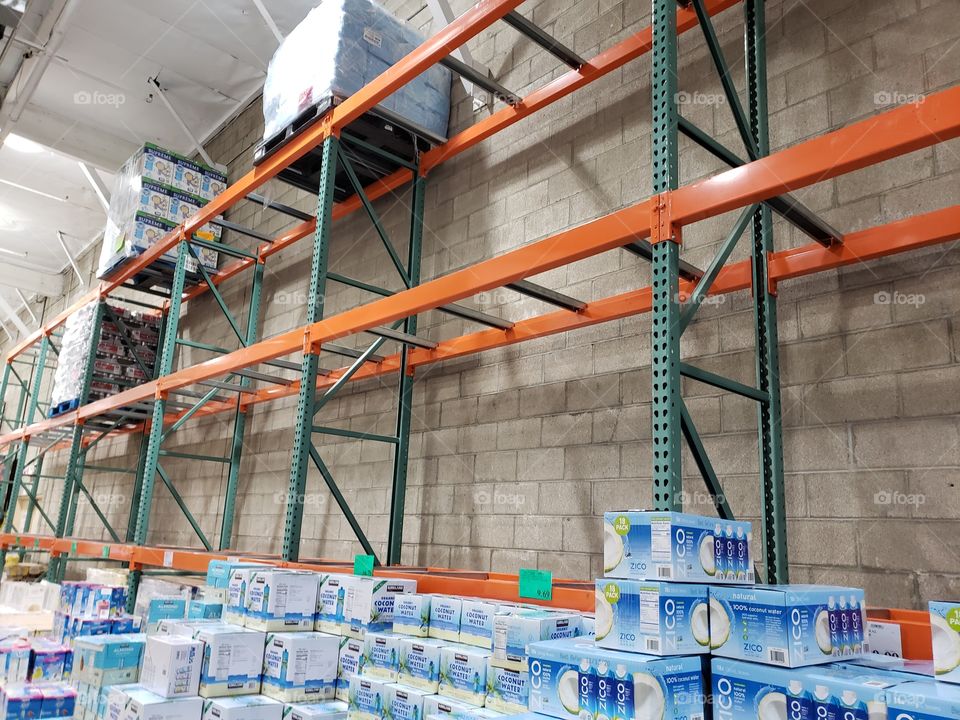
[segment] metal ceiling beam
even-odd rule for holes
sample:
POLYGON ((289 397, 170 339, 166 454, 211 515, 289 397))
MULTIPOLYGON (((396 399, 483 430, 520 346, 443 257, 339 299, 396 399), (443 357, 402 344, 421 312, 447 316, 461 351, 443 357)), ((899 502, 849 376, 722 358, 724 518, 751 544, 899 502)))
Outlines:
POLYGON ((274 36, 278 43, 282 43, 284 39, 284 35, 279 29, 269 12, 261 0, 251 0, 261 15, 266 25, 274 36))
POLYGON ((84 176, 94 191, 105 213, 109 211, 110 197, 110 193, 97 170, 81 160, 77 162, 84 176))
POLYGON ((64 288, 63 276, 59 274, 47 273, 14 265, 5 262, 0 265, 0 285, 38 294, 47 297, 58 297, 63 294, 64 288))
POLYGON ((181 129, 191 142, 193 147, 200 155, 208 166, 213 167, 221 167, 215 163, 206 151, 202 144, 190 129, 181 116, 173 106, 159 82, 156 76, 148 80, 148 84, 152 85, 156 89, 156 93, 172 116, 179 125, 181 129))
POLYGON ((56 235, 60 245, 80 283, 81 287, 86 287, 86 281, 66 243, 62 231, 56 231, 56 235))
POLYGON ((21 320, 14 309, 6 299, 0 294, 0 309, 16 327, 22 335, 26 336, 29 332, 29 330, 25 323, 21 320))
POLYGON ((39 322, 38 318, 31 308, 26 298, 20 289, 14 289, 23 306, 31 318, 32 321, 35 325, 39 322))

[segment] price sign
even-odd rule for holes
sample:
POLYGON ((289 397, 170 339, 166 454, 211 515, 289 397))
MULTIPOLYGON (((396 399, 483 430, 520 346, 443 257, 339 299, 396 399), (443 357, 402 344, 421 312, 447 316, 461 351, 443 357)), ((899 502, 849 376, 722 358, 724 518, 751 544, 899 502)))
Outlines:
POLYGON ((519 574, 519 597, 540 600, 552 600, 552 572, 533 569, 520 569, 519 574))
POLYGON ((361 576, 373 576, 374 560, 374 556, 370 555, 356 555, 354 563, 354 575, 361 576))

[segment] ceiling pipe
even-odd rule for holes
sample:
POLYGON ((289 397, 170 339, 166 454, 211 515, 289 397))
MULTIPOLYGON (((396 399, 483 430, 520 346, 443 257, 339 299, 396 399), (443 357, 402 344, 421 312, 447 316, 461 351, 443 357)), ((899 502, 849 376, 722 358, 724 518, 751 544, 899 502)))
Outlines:
POLYGON ((60 245, 75 273, 79 281, 81 287, 86 287, 86 281, 68 247, 61 231, 57 229, 56 235, 60 245))

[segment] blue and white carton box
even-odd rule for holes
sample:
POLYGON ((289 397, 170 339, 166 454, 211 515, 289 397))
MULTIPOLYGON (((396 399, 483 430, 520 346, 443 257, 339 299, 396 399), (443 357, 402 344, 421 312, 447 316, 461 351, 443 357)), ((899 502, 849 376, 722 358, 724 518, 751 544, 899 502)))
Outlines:
POLYGON ((27 720, 40 717, 43 699, 42 693, 36 686, 29 684, 12 683, 0 687, 0 716, 5 720, 27 720))
POLYGON ((443 647, 440 652, 440 678, 438 694, 480 707, 484 705, 486 694, 488 661, 491 652, 482 649, 458 645, 443 647))
POLYGON ((345 595, 342 628, 342 634, 361 639, 367 631, 387 631, 392 629, 394 601, 397 595, 416 592, 416 581, 403 579, 387 579, 375 577, 360 576, 354 577, 348 582, 345 595))
POLYGON ((414 637, 428 637, 429 633, 431 614, 431 596, 425 594, 411 593, 395 596, 393 616, 393 633, 414 637))
POLYGON ((274 699, 261 695, 247 695, 236 697, 224 697, 210 698, 204 702, 202 720, 282 720, 284 705, 274 699))
POLYGON ((494 620, 497 614, 508 614, 509 608, 485 600, 469 599, 463 599, 462 603, 459 642, 487 649, 493 649, 494 620))
POLYGON ((208 624, 197 626, 191 636, 204 644, 198 693, 203 697, 218 697, 256 694, 260 691, 264 652, 265 633, 233 625, 208 624))
POLYGON ((271 568, 262 566, 244 566, 242 567, 234 567, 231 571, 227 589, 227 600, 222 613, 222 619, 226 622, 243 626, 247 613, 248 596, 251 579, 256 572, 271 568))
POLYGON ((402 685, 391 683, 388 687, 390 694, 390 705, 388 717, 392 720, 422 720, 424 703, 428 693, 417 689, 402 685))
POLYGON ((107 720, 196 720, 202 716, 203 700, 199 696, 166 698, 158 695, 138 685, 114 686, 103 703, 104 711, 102 716, 107 720))
POLYGON ((223 611, 223 603, 204 600, 191 600, 188 607, 187 619, 220 619, 223 611))
POLYGON ((532 642, 573 637, 579 637, 582 633, 581 616, 577 613, 568 613, 518 608, 514 612, 495 616, 492 661, 494 665, 508 669, 527 670, 527 646, 532 642))
POLYGON ((462 598, 437 595, 431 599, 428 637, 455 642, 459 640, 461 626, 462 598))
POLYGON ((348 585, 354 576, 343 574, 330 574, 325 576, 320 575, 317 602, 315 613, 315 630, 322 632, 339 635, 342 631, 344 603, 348 585))
POLYGON ((503 717, 502 713, 460 701, 441 695, 429 695, 424 698, 424 720, 431 718, 446 720, 492 720, 503 717))
POLYGON ((889 720, 955 720, 960 717, 960 688, 953 684, 931 681, 906 682, 898 685, 887 693, 888 715, 889 720))
POLYGON ((353 638, 340 637, 337 672, 336 697, 339 701, 347 702, 349 698, 349 685, 352 677, 361 673, 363 669, 364 657, 364 641, 353 638))
POLYGON ((685 513, 634 510, 606 512, 604 516, 604 573, 606 577, 642 580, 656 580, 703 583, 748 584, 755 582, 751 556, 752 526, 749 522, 726 521, 685 513))
POLYGON ((326 702, 310 703, 286 704, 283 710, 283 720, 346 720, 348 713, 348 706, 346 701, 335 700, 326 702))
POLYGON ((42 695, 40 718, 73 718, 76 712, 77 694, 76 689, 62 682, 44 683, 37 686, 40 690, 42 695))
POLYGON ((317 599, 318 577, 314 572, 275 568, 267 570, 258 570, 251 574, 246 596, 244 626, 263 631, 313 631, 317 599))
POLYGON ((149 691, 163 698, 179 698, 197 696, 203 655, 203 642, 184 636, 165 636, 157 635, 148 637, 144 657, 139 684, 149 691))
POLYGON ((314 632, 273 633, 268 636, 263 663, 263 694, 285 702, 312 702, 335 699, 340 637, 314 632))
POLYGON ((530 681, 528 671, 503 668, 494 665, 488 660, 486 697, 484 707, 509 715, 526 712, 528 706, 530 681))
POLYGON ((438 692, 440 677, 441 650, 445 643, 434 639, 408 638, 401 638, 399 646, 399 662, 398 679, 400 683, 432 693, 438 692))
POLYGON ((611 649, 665 656, 709 653, 709 631, 708 586, 695 584, 629 580, 608 578, 596 581, 596 604, 595 637, 599 646, 611 649))
POLYGON ((814 716, 825 716, 830 720, 886 720, 888 711, 887 696, 889 691, 904 681, 902 677, 881 672, 864 672, 832 667, 811 667, 792 671, 803 677, 808 696, 812 698, 814 716), (824 708, 824 697, 829 697, 829 701, 824 708))
POLYGON ((393 682, 397 682, 400 663, 400 644, 403 637, 392 633, 381 633, 367 632, 364 641, 364 651, 362 668, 364 675, 393 682))
POLYGON ((138 633, 128 635, 107 635, 78 638, 74 640, 74 659, 72 675, 76 682, 98 687, 135 682, 139 679, 139 672, 144 650, 146 636, 138 633))
POLYGON ((690 720, 704 720, 704 697, 700 659, 692 656, 665 658, 616 651, 599 647, 589 639, 575 638, 535 643, 530 646, 530 675, 529 708, 535 712, 566 720, 574 720, 585 717, 604 717, 620 720, 646 720, 650 718, 686 718, 690 720))
POLYGON ((796 671, 721 658, 712 658, 711 663, 712 695, 715 720, 818 720, 829 720, 829 691, 824 687, 819 687, 821 715, 816 714, 813 691, 796 671))
POLYGON ((384 720, 392 702, 392 691, 389 683, 373 678, 356 675, 350 680, 348 707, 348 720, 384 720))
POLYGON ((235 569, 246 568, 254 569, 266 567, 262 564, 228 560, 211 560, 209 564, 206 579, 207 585, 214 588, 228 588, 230 583, 231 575, 235 569))
POLYGON ((711 586, 709 609, 709 644, 712 655, 793 668, 826 663, 845 657, 858 657, 864 654, 864 595, 862 590, 852 588, 808 585, 787 585, 783 586, 759 586, 750 588, 711 586))
POLYGON ((951 683, 960 683, 960 602, 935 602, 929 604, 932 638, 934 669, 938 680, 951 683))

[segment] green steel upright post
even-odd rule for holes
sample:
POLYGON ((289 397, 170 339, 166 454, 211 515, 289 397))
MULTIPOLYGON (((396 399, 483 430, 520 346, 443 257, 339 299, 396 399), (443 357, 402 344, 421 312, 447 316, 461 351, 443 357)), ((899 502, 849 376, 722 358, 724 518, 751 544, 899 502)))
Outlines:
MULTIPOLYGON (((312 440, 313 411, 319 365, 319 347, 304 348, 298 400, 295 432, 291 462, 291 470, 288 488, 282 554, 284 560, 299 560, 305 487, 312 440)), ((334 187, 337 165, 338 139, 331 135, 323 142, 316 222, 308 296, 307 323, 311 324, 323 318, 334 195, 334 187)))
MULTIPOLYGON (((227 485, 225 495, 219 542, 219 549, 229 549, 232 539, 237 490, 239 479, 243 442, 248 411, 242 405, 242 394, 238 393, 237 408, 235 415, 227 485)), ((256 342, 259 317, 264 266, 261 260, 255 264, 248 312, 245 343, 249 345, 256 342)), ((246 387, 250 386, 250 378, 241 377, 239 386, 246 387)))
POLYGON ((4 369, 2 377, 0 381, 0 428, 2 428, 3 420, 9 420, 6 416, 7 405, 6 396, 9 383, 9 378, 11 373, 12 357, 4 365, 4 369))
POLYGON ((29 532, 32 522, 34 508, 37 503, 37 494, 41 477, 44 460, 44 456, 42 454, 35 462, 35 468, 32 474, 32 481, 30 484, 30 488, 27 492, 31 499, 27 507, 25 514, 23 532, 29 532))
MULTIPOLYGON (((30 437, 24 437, 20 444, 17 457, 9 499, 7 514, 4 525, 5 531, 9 532, 12 528, 27 458, 30 441, 30 437)), ((32 388, 30 392, 24 424, 28 426, 34 422, 39 403, 39 397, 42 387, 43 376, 46 365, 46 359, 50 343, 48 336, 44 335, 41 340, 32 388)))
MULTIPOLYGON (((82 479, 83 449, 83 425, 78 423, 72 427, 70 446, 57 518, 55 536, 59 538, 72 535, 73 527, 82 479)), ((100 299, 96 304, 91 334, 86 352, 84 375, 81 381, 78 397, 80 405, 86 404, 92 380, 96 355, 104 313, 105 301, 100 299)), ((54 558, 49 564, 47 576, 51 582, 61 582, 65 570, 66 559, 62 558, 54 558)))
MULTIPOLYGON (((652 272, 653 304, 651 359, 653 431, 653 504, 657 510, 682 510, 680 371, 681 314, 677 296, 679 288, 679 237, 664 237, 660 230, 652 228, 653 244, 652 272)), ((679 175, 677 88, 676 0, 653 0, 652 115, 652 169, 654 194, 667 193, 677 188, 679 175)), ((669 207, 658 206, 653 214, 653 223, 665 212, 668 226, 664 230, 669 234, 669 207)))
MULTIPOLYGON (((137 507, 136 524, 132 540, 138 545, 144 545, 147 539, 152 500, 158 469, 163 432, 163 424, 166 408, 166 399, 158 396, 155 400, 149 432, 146 454, 142 468, 140 495, 137 507)), ((189 256, 188 243, 182 239, 178 246, 177 259, 170 293, 168 311, 162 339, 162 346, 157 365, 157 378, 170 374, 174 364, 181 306, 185 282, 187 261, 189 256)), ((141 575, 140 569, 129 572, 127 608, 132 610, 141 575)))
MULTIPOLYGON (((399 400, 393 480, 390 511, 387 556, 387 563, 393 565, 401 562, 405 500, 414 379, 408 367, 409 348, 403 347, 401 357, 399 384, 399 400)), ((412 189, 412 212, 408 254, 407 273, 411 287, 420 284, 425 180, 416 169, 412 189)), ((417 315, 405 319, 403 331, 414 336, 417 331, 417 315)))
MULTIPOLYGON (((763 508, 762 523, 767 581, 773 584, 789 583, 786 532, 786 515, 782 439, 776 296, 769 285, 768 258, 773 249, 773 229, 770 209, 764 204, 754 215, 752 256, 757 360, 757 383, 759 390, 768 393, 769 400, 759 404, 758 417, 761 488, 763 508)), ((769 154, 769 147, 764 0, 746 0, 744 5, 745 19, 745 47, 748 95, 751 130, 761 158, 769 154)))

